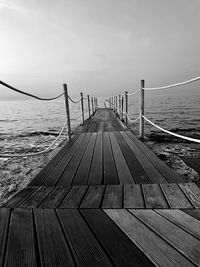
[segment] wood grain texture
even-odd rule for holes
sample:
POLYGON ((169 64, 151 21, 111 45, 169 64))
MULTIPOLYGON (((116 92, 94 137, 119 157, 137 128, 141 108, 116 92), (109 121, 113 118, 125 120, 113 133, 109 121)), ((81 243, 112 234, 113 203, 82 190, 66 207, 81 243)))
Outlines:
POLYGON ((182 178, 179 176, 163 162, 148 148, 135 136, 129 131, 127 131, 128 136, 131 138, 140 149, 147 157, 157 169, 165 178, 168 182, 176 183, 181 182, 179 183, 183 182, 182 178))
POLYGON ((184 212, 180 210, 176 209, 177 210, 156 210, 156 212, 165 217, 182 228, 186 231, 193 235, 195 237, 199 239, 200 239, 200 221, 192 217, 184 212))
POLYGON ((59 206, 59 208, 78 208, 86 192, 87 188, 87 186, 75 186, 77 185, 73 186, 67 195, 64 199, 59 206))
POLYGON ((134 183, 133 177, 132 176, 125 159, 120 149, 119 145, 113 132, 110 132, 109 135, 110 135, 110 139, 113 153, 115 161, 115 163, 119 179, 120 184, 127 184, 134 183))
POLYGON ((53 209, 35 209, 34 212, 35 221, 38 241, 39 251, 41 262, 41 266, 52 267, 75 266, 75 264, 68 245, 63 234, 59 221, 53 209))
POLYGON ((131 150, 125 141, 122 136, 119 132, 115 132, 115 135, 119 144, 121 150, 123 154, 128 166, 133 178, 134 178, 134 183, 140 183, 138 184, 147 183, 151 183, 151 181, 144 170, 131 150))
POLYGON ((105 188, 105 186, 104 185, 100 185, 98 186, 89 186, 89 187, 82 202, 80 206, 80 208, 88 208, 86 209, 93 208, 100 208, 100 207, 102 200, 105 188))
POLYGON ((85 209, 80 211, 91 228, 109 255, 112 259, 116 266, 121 266, 132 267, 136 266, 140 267, 145 266, 143 267, 150 266, 148 267, 155 266, 130 239, 124 234, 121 230, 103 211, 98 209, 92 210, 85 209))
POLYGON ((195 208, 199 209, 200 207, 200 188, 194 183, 185 183, 179 184, 180 187, 191 202, 194 206, 195 208))
POLYGON ((182 210, 183 212, 187 214, 200 221, 200 209, 196 210, 192 209, 190 210, 182 210))
POLYGON ((131 210, 132 213, 145 223, 149 227, 158 234, 169 243, 185 256, 187 258, 193 262, 194 264, 199 265, 200 263, 200 240, 199 240, 178 226, 161 216, 159 214, 152 210, 131 210))
POLYGON ((137 184, 133 184, 135 185, 125 185, 124 188, 124 208, 145 208, 143 196, 141 186, 137 184))
POLYGON ((186 196, 185 195, 177 184, 171 183, 173 184, 162 184, 160 185, 167 200, 169 204, 169 205, 172 209, 175 208, 185 209, 189 209, 193 208, 193 207, 186 196))
POLYGON ((81 138, 79 136, 75 136, 75 137, 68 141, 68 143, 52 158, 48 163, 36 176, 29 184, 28 186, 40 186, 45 181, 46 177, 50 174, 53 169, 57 167, 57 165, 68 151, 71 146, 73 145, 77 138, 81 138))
POLYGON ((37 266, 36 254, 35 250, 34 239, 33 225, 32 214, 32 210, 30 209, 21 209, 19 208, 14 210, 12 215, 11 218, 10 228, 8 237, 8 241, 5 260, 5 265, 3 266, 37 266))
POLYGON ((103 167, 102 156, 103 158, 102 151, 102 134, 100 133, 98 133, 94 151, 93 159, 92 160, 91 167, 88 180, 88 184, 91 185, 98 185, 102 183, 103 173, 103 167))
POLYGON ((29 197, 20 205, 20 207, 29 208, 31 208, 38 207, 49 194, 53 189, 53 187, 48 187, 42 186, 40 187, 29 197))
MULTIPOLYGON (((174 267, 176 266, 183 267, 195 266, 191 262, 184 257, 184 256, 171 246, 158 235, 138 219, 126 210, 122 209, 107 209, 103 211, 105 211, 108 215, 122 230, 140 249, 156 266, 161 266, 166 267, 166 266, 174 267)), ((138 210, 133 210, 136 211, 138 210)))
POLYGON ((95 144, 97 135, 96 133, 92 133, 90 140, 84 154, 77 171, 74 178, 73 183, 75 185, 85 185, 87 184, 90 170, 90 168, 92 160, 94 149, 95 144))
POLYGON ((124 139, 139 162, 148 176, 152 182, 153 183, 167 183, 167 181, 155 167, 152 163, 146 156, 131 139, 126 133, 127 132, 120 132, 124 139))
POLYGON ((69 243, 76 260, 78 266, 87 266, 85 267, 92 266, 113 266, 102 248, 89 228, 83 219, 78 211, 74 209, 66 210, 62 210, 58 209, 57 212, 69 243))
POLYGON ((51 186, 55 185, 62 174, 71 160, 77 150, 82 142, 86 137, 87 136, 83 134, 79 136, 79 137, 73 144, 65 154, 60 160, 56 166, 47 176, 43 184, 45 186, 51 186))
POLYGON ((104 184, 119 184, 119 182, 118 177, 114 160, 111 146, 108 132, 104 132, 103 135, 103 155, 104 173, 104 184))
POLYGON ((122 208, 122 204, 123 202, 122 198, 123 194, 123 189, 122 185, 107 185, 106 188, 102 204, 102 208, 122 208))
POLYGON ((80 163, 84 154, 86 148, 90 139, 91 135, 92 134, 86 134, 80 145, 76 151, 74 151, 73 156, 71 160, 67 166, 65 164, 65 169, 61 175, 60 178, 57 183, 57 186, 67 186, 73 184, 73 180, 80 163))
POLYGON ((168 206, 163 194, 159 186, 160 185, 154 184, 143 184, 142 187, 144 196, 145 204, 145 205, 147 209, 164 208, 168 208, 168 206))
POLYGON ((39 206, 39 208, 57 208, 61 202, 67 194, 69 192, 70 188, 71 187, 55 187, 53 190, 47 197, 39 206))
POLYGON ((9 229, 10 223, 10 214, 11 210, 7 208, 1 208, 0 211, 0 266, 3 266, 5 250, 6 248, 7 238, 7 234, 9 229))
POLYGON ((37 188, 38 190, 38 187, 26 187, 20 191, 13 196, 7 201, 1 206, 3 207, 12 208, 17 207, 24 201, 34 192, 35 192, 37 188))

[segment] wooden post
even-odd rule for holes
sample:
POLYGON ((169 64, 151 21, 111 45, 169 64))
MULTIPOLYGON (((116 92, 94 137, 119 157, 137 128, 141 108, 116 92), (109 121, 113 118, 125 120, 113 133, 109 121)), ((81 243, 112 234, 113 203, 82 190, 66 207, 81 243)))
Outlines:
POLYGON ((69 108, 68 93, 67 84, 63 84, 64 93, 65 99, 66 111, 67 119, 68 131, 68 135, 70 141, 71 139, 71 131, 70 116, 69 108))
POLYGON ((128 93, 126 90, 125 95, 125 105, 126 119, 126 124, 128 124, 128 116, 127 118, 128 112, 128 93))
POLYGON ((98 110, 98 99, 96 97, 96 102, 97 108, 98 110))
POLYGON ((117 108, 118 108, 117 97, 116 95, 116 113, 118 111, 117 108))
POLYGON ((87 96, 88 102, 88 106, 89 118, 91 115, 90 102, 90 98, 88 94, 87 96))
POLYGON ((122 95, 121 104, 122 114, 121 119, 123 119, 123 115, 124 103, 124 97, 122 95))
POLYGON ((144 137, 144 117, 143 119, 144 111, 144 93, 145 81, 143 80, 141 80, 141 93, 140 108, 140 139, 142 139, 143 141, 144 137))
POLYGON ((92 113, 94 113, 94 104, 93 97, 91 97, 92 107, 92 113))
POLYGON ((94 96, 94 111, 96 111, 96 98, 94 96))
POLYGON ((84 106, 83 99, 84 101, 83 97, 83 93, 81 91, 80 96, 81 94, 81 100, 82 114, 82 119, 84 125, 84 106))
POLYGON ((119 95, 119 118, 121 118, 121 95, 119 95))

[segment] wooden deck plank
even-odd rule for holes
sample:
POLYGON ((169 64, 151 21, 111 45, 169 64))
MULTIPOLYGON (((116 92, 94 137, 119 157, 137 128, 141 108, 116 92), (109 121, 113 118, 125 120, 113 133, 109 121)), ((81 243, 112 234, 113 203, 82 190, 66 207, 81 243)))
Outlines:
POLYGON ((121 230, 103 211, 98 209, 90 210, 85 209, 80 211, 84 217, 88 224, 91 228, 111 258, 116 266, 120 266, 133 267, 135 266, 146 267, 146 266, 153 267, 154 265, 141 251, 121 230))
POLYGON ((61 202, 67 194, 69 192, 70 188, 71 187, 55 187, 54 189, 47 197, 39 206, 39 208, 57 208, 61 202))
POLYGON ((135 184, 133 185, 125 185, 124 188, 124 208, 145 208, 144 203, 144 201, 141 186, 139 184, 135 184))
POLYGON ((55 185, 61 175, 73 157, 75 153, 79 147, 82 143, 82 141, 87 137, 83 134, 79 136, 79 137, 73 144, 67 152, 62 158, 55 168, 53 169, 47 177, 43 184, 45 186, 51 186, 55 185))
POLYGON ((126 133, 127 132, 120 132, 124 139, 128 145, 132 152, 135 156, 141 165, 148 176, 152 182, 153 183, 167 183, 167 181, 162 175, 155 167, 152 163, 146 156, 145 154, 141 152, 141 151, 138 147, 126 133))
POLYGON ((122 196, 123 198, 123 186, 121 185, 107 185, 106 188, 102 204, 102 208, 122 208, 123 201, 122 196))
POLYGON ((59 206, 59 208, 78 208, 86 192, 87 188, 87 186, 79 186, 74 185, 71 189, 67 195, 64 199, 59 206))
POLYGON ((190 210, 182 210, 183 212, 187 214, 200 221, 200 209, 196 210, 192 209, 190 210))
POLYGON ((182 178, 179 176, 164 163, 148 148, 135 136, 129 131, 127 131, 128 136, 132 139, 135 143, 146 156, 153 164, 158 170, 165 178, 168 182, 176 183, 183 182, 182 178))
POLYGON ((196 209, 200 208, 200 188, 194 183, 183 183, 178 185, 180 186, 180 187, 183 191, 194 206, 196 209))
POLYGON ((12 208, 17 207, 25 200, 34 192, 35 192, 38 187, 28 187, 30 186, 26 187, 20 191, 18 192, 2 205, 2 207, 12 208))
POLYGON ((115 161, 116 168, 117 170, 120 183, 121 184, 127 184, 134 183, 133 178, 127 164, 125 159, 120 149, 119 145, 113 132, 111 132, 109 133, 112 149, 115 161))
POLYGON ((20 206, 21 207, 27 208, 31 208, 38 207, 48 195, 53 189, 53 187, 48 187, 42 186, 40 187, 23 202, 22 203, 20 206))
POLYGON ((161 216, 159 214, 152 210, 131 210, 131 211, 135 216, 141 220, 164 239, 168 242, 187 258, 192 261, 192 262, 198 266, 200 265, 200 240, 199 240, 168 220, 161 216))
POLYGON ((195 237, 199 239, 200 239, 200 221, 192 217, 184 212, 180 210, 176 209, 177 210, 156 210, 156 212, 165 217, 182 228, 186 231, 193 235, 195 237))
POLYGON ((184 257, 184 256, 171 246, 158 235, 144 224, 141 221, 126 210, 122 209, 123 210, 117 209, 119 210, 113 209, 104 210, 108 215, 122 230, 142 251, 156 266, 169 267, 176 267, 174 266, 184 267, 195 266, 191 262, 184 257))
POLYGON ((88 184, 91 185, 97 185, 102 183, 103 168, 103 164, 102 157, 103 157, 102 152, 102 135, 103 134, 99 133, 97 134, 97 138, 95 146, 94 153, 93 157, 90 171, 88 180, 88 184))
POLYGON ((74 154, 71 161, 69 163, 66 167, 64 171, 61 175, 57 183, 57 186, 68 186, 72 184, 74 176, 75 175, 80 163, 83 156, 86 148, 89 142, 91 135, 91 133, 87 133, 85 137, 77 150, 74 154))
POLYGON ((105 188, 105 186, 104 185, 100 185, 98 186, 89 186, 89 187, 82 202, 80 206, 80 208, 85 208, 89 209, 94 208, 100 208, 100 204, 101 204, 105 188))
POLYGON ((6 208, 1 208, 0 211, 0 266, 3 266, 4 260, 5 257, 4 257, 7 241, 7 235, 10 223, 10 209, 6 208))
POLYGON ((115 132, 115 135, 119 144, 121 150, 123 154, 128 166, 133 178, 135 183, 140 183, 138 184, 147 183, 151 183, 151 181, 142 167, 139 163, 137 159, 134 155, 125 141, 120 133, 121 132, 115 132))
POLYGON ((32 210, 30 209, 21 209, 19 208, 14 210, 12 215, 11 218, 10 228, 8 237, 8 241, 5 260, 5 265, 3 266, 12 266, 10 267, 17 266, 37 266, 37 263, 34 240, 33 224, 32 215, 32 210))
POLYGON ((172 209, 175 208, 185 209, 189 209, 193 208, 193 207, 182 191, 178 185, 173 183, 171 184, 167 183, 169 184, 162 184, 160 185, 167 200, 169 204, 169 205, 172 209))
POLYGON ((143 184, 142 187, 144 196, 145 204, 147 209, 164 208, 168 208, 167 202, 166 201, 158 184, 143 184))
POLYGON ((74 178, 73 183, 75 185, 85 185, 87 184, 90 170, 91 163, 93 155, 96 139, 97 135, 96 133, 92 133, 90 140, 84 154, 77 171, 74 178))
POLYGON ((66 145, 62 148, 61 149, 47 164, 36 176, 29 184, 28 186, 36 186, 40 185, 45 181, 46 177, 50 174, 53 169, 57 167, 57 165, 68 151, 70 148, 79 137, 80 139, 80 136, 75 136, 75 137, 68 141, 66 145))
POLYGON ((59 221, 53 209, 35 209, 34 212, 35 221, 37 234, 37 237, 41 262, 41 266, 51 267, 76 266, 74 262, 68 245, 63 234, 59 221))
POLYGON ((110 142, 109 136, 108 132, 104 132, 103 135, 103 155, 104 173, 104 184, 119 184, 118 176, 117 173, 115 164, 111 147, 110 142))
POLYGON ((69 210, 57 210, 58 215, 62 224, 69 243, 73 252, 78 266, 113 266, 93 234, 83 219, 78 211, 74 209, 69 210))

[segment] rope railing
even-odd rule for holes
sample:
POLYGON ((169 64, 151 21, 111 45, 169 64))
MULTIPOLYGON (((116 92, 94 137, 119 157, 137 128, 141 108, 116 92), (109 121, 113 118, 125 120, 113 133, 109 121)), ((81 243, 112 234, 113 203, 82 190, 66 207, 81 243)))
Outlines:
POLYGON ((4 154, 0 154, 0 157, 25 157, 38 155, 46 152, 50 150, 54 145, 60 137, 62 134, 67 123, 68 129, 68 136, 70 140, 71 138, 71 126, 70 121, 79 119, 82 115, 83 122, 83 124, 85 120, 84 118, 84 114, 88 112, 89 113, 89 117, 94 113, 98 106, 96 97, 92 97, 91 100, 88 94, 87 97, 83 97, 83 93, 81 93, 81 97, 79 100, 75 100, 70 97, 68 93, 67 85, 65 84, 63 85, 64 93, 61 94, 55 97, 49 98, 43 98, 29 93, 16 88, 0 80, 0 84, 18 93, 34 98, 38 100, 42 100, 47 101, 54 100, 62 96, 63 95, 65 96, 66 112, 67 116, 67 120, 63 126, 58 136, 51 145, 50 145, 45 149, 44 150, 33 153, 21 154, 10 154, 6 153, 4 154), (75 104, 81 103, 82 112, 81 113, 78 117, 70 119, 69 101, 70 101, 75 104), (84 109, 84 105, 83 101, 85 100, 89 101, 88 102, 88 109, 84 109), (91 101, 92 103, 92 108, 90 105, 91 101))
POLYGON ((132 93, 127 93, 128 96, 131 96, 136 94, 140 92, 140 89, 138 89, 138 90, 132 93))
POLYGON ((2 81, 0 81, 0 84, 14 91, 27 96, 34 98, 38 100, 47 101, 49 101, 57 99, 63 95, 65 94, 63 93, 58 95, 58 96, 50 98, 42 98, 32 94, 26 92, 18 89, 2 81))
POLYGON ((67 96, 72 103, 77 104, 81 102, 81 97, 80 99, 76 101, 74 100, 68 95, 69 96, 67 96))
POLYGON ((123 112, 123 115, 125 115, 130 123, 134 123, 138 121, 140 118, 140 116, 139 116, 135 119, 131 119, 129 115, 125 112, 123 112))
MULTIPOLYGON (((46 153, 47 152, 51 149, 61 136, 66 126, 67 122, 65 122, 62 127, 60 132, 56 139, 45 149, 44 150, 32 153, 22 154, 10 154, 12 153, 6 154, 0 154, 0 157, 8 158, 11 157, 25 157, 34 156, 46 153)), ((61 144, 59 143, 56 147, 57 147, 61 144)))
POLYGON ((149 121, 144 115, 144 92, 148 90, 156 90, 172 88, 192 83, 197 81, 200 80, 200 76, 188 80, 183 82, 173 84, 165 86, 159 87, 145 87, 145 81, 141 79, 141 85, 140 89, 135 91, 131 93, 125 92, 125 98, 124 98, 120 96, 122 95, 111 97, 109 100, 110 106, 113 110, 119 114, 119 117, 125 117, 126 124, 130 123, 134 123, 139 120, 140 120, 139 128, 140 138, 144 140, 144 120, 148 121, 150 123, 154 126, 163 131, 172 135, 191 141, 199 143, 200 141, 197 139, 192 138, 185 136, 179 135, 164 129, 161 127, 157 125, 153 124, 153 122, 149 121), (135 119, 131 119, 129 115, 129 109, 130 105, 128 102, 129 96, 135 95, 140 92, 140 109, 139 111, 140 115, 135 119), (123 109, 123 101, 125 99, 125 112, 123 109))
POLYGON ((149 123, 160 130, 166 133, 179 138, 190 141, 198 143, 200 143, 200 140, 198 139, 196 139, 189 137, 177 134, 163 128, 154 123, 150 120, 148 119, 143 115, 142 117, 149 123))
POLYGON ((147 87, 145 87, 142 89, 147 90, 156 90, 167 89, 180 86, 184 85, 200 80, 200 77, 198 77, 182 82, 178 83, 165 86, 159 87, 151 87, 153 88, 147 87))

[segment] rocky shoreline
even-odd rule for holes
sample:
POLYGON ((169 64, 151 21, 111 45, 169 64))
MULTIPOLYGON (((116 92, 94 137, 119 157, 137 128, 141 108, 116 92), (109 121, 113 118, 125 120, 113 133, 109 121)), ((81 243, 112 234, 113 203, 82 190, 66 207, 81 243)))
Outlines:
POLYGON ((199 164, 200 156, 200 149, 197 144, 185 143, 159 143, 150 141, 146 141, 145 144, 163 161, 171 168, 173 169, 183 178, 184 182, 195 182, 200 185, 200 168, 199 164))
POLYGON ((0 206, 9 198, 29 184, 29 183, 40 171, 55 155, 68 141, 63 141, 58 147, 50 151, 40 155, 28 157, 11 158, 1 159, 1 165, 0 188, 0 206))

